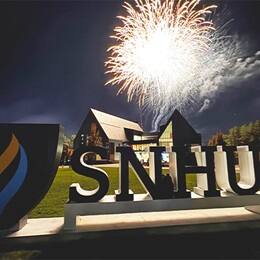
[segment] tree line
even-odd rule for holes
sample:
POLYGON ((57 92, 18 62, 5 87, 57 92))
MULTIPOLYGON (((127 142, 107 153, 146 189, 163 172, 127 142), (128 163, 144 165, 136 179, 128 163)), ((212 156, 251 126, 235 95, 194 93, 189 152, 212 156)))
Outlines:
POLYGON ((64 139, 62 155, 61 156, 60 165, 69 165, 70 163, 71 157, 73 153, 73 143, 76 136, 74 133, 73 135, 69 136, 64 135, 64 139))
POLYGON ((218 132, 211 137, 208 142, 208 145, 229 145, 234 146, 252 144, 260 144, 260 120, 256 120, 255 122, 251 122, 247 124, 244 124, 240 126, 233 126, 235 127, 229 129, 227 133, 225 135, 222 131, 218 132))

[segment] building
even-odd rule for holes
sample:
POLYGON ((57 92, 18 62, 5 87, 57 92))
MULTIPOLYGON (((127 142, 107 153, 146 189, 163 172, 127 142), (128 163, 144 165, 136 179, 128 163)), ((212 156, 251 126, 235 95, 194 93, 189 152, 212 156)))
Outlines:
POLYGON ((82 124, 80 129, 75 138, 74 143, 74 148, 78 148, 80 145, 95 146, 104 147, 108 152, 106 159, 110 161, 116 161, 119 159, 115 147, 123 145, 130 145, 132 140, 133 140, 134 136, 141 136, 144 131, 138 123, 134 122, 115 116, 94 109, 90 109, 90 110, 86 118, 82 124))
POLYGON ((165 124, 160 127, 160 132, 158 136, 158 145, 160 146, 164 146, 169 148, 174 145, 176 146, 191 145, 200 145, 201 143, 201 134, 197 133, 187 121, 181 114, 178 110, 175 110, 171 116, 168 120, 166 124, 165 124))
MULTIPOLYGON (((90 110, 86 118, 83 122, 77 135, 74 141, 74 148, 76 149, 82 145, 104 147, 107 151, 107 161, 118 161, 119 158, 116 152, 116 146, 128 145, 132 146, 137 156, 142 163, 148 163, 149 157, 149 146, 165 146, 168 151, 172 145, 197 145, 201 144, 201 135, 197 133, 180 113, 177 109, 172 114, 166 124, 161 126, 159 132, 149 133, 145 133, 141 126, 136 122, 131 121, 112 115, 93 109, 90 110)), ((93 160, 100 160, 98 159, 95 154, 93 160)))
MULTIPOLYGON (((169 151, 170 151, 172 146, 195 145, 201 145, 201 135, 195 131, 187 121, 181 114, 178 110, 175 110, 166 123, 160 127, 160 131, 153 133, 145 133, 141 136, 136 136, 131 143, 136 153, 139 160, 147 164, 149 160, 149 146, 159 146, 166 147, 166 151, 169 151)), ((162 159, 165 163, 169 163, 169 155, 167 152, 162 155, 162 159)))

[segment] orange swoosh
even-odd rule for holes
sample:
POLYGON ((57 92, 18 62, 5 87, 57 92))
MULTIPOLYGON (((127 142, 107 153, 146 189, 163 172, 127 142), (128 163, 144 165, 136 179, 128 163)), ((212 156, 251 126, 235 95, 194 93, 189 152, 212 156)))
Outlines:
POLYGON ((17 154, 19 149, 19 145, 18 141, 14 135, 12 135, 12 138, 10 143, 6 149, 0 156, 0 174, 9 166, 14 159, 17 154))

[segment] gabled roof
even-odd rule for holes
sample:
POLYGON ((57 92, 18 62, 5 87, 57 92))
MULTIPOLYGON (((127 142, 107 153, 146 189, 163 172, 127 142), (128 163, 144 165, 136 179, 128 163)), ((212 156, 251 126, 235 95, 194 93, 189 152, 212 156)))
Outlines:
POLYGON ((173 133, 174 145, 193 144, 200 144, 201 142, 201 135, 195 131, 192 127, 187 121, 181 114, 178 110, 175 110, 172 115, 168 120, 166 124, 160 127, 160 132, 159 139, 171 121, 172 123, 173 129, 173 133))
POLYGON ((121 118, 116 116, 99 111, 92 108, 90 110, 93 114, 103 130, 107 137, 111 140, 126 141, 124 142, 128 141, 128 140, 125 133, 125 129, 128 129, 143 133, 143 130, 138 123, 121 118))

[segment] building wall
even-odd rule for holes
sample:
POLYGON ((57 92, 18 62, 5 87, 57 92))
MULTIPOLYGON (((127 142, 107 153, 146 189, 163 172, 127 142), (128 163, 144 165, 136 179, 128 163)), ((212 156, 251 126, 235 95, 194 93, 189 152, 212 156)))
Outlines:
MULTIPOLYGON (((74 149, 76 149, 80 147, 81 146, 97 146, 102 147, 108 150, 109 150, 109 141, 96 119, 92 113, 89 113, 87 117, 83 123, 74 141, 74 149)), ((108 154, 106 159, 109 159, 109 154, 108 154)))
MULTIPOLYGON (((122 142, 114 140, 109 140, 106 136, 103 130, 97 121, 94 115, 90 112, 87 117, 85 121, 83 123, 75 139, 74 144, 74 148, 76 149, 82 145, 85 146, 99 146, 104 148, 107 149, 107 158, 105 159, 112 161, 119 161, 119 153, 116 153, 116 147, 118 146, 122 146, 123 144, 122 142)), ((98 159, 98 157, 95 158, 98 159)))
POLYGON ((119 153, 116 152, 116 147, 118 146, 122 146, 123 145, 122 142, 117 141, 113 141, 114 148, 114 152, 113 157, 114 157, 114 161, 119 161, 119 153))
POLYGON ((169 120, 167 124, 161 127, 161 133, 159 136, 159 145, 169 147, 173 145, 175 146, 190 145, 197 144, 197 145, 201 144, 201 135, 196 132, 182 115, 176 110, 175 110, 172 116, 169 120), (173 144, 172 142, 173 139, 173 144))

